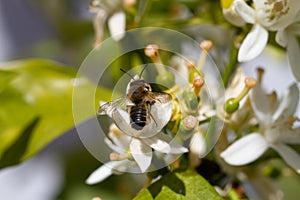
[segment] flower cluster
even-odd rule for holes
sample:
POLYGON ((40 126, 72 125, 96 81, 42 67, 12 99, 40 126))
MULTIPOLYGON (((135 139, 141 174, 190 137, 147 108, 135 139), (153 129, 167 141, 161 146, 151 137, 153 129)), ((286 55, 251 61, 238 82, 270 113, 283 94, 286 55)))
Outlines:
MULTIPOLYGON (((247 189, 249 184, 256 188, 263 184, 267 185, 270 190, 264 190, 266 196, 255 194, 253 198, 262 197, 279 199, 283 196, 267 176, 260 176, 262 171, 260 167, 272 158, 279 158, 296 173, 300 174, 300 156, 292 145, 300 145, 300 127, 296 124, 300 121, 295 115, 299 100, 299 89, 296 83, 292 83, 281 97, 276 92, 270 93, 265 92, 263 83, 264 69, 258 68, 256 78, 246 76, 241 67, 232 68, 232 73, 227 76, 231 78, 228 84, 212 71, 208 55, 214 45, 211 40, 203 40, 200 44, 200 53, 198 60, 194 60, 187 55, 180 56, 173 54, 165 59, 161 58, 158 44, 152 44, 145 47, 143 56, 151 60, 155 69, 155 84, 164 87, 156 87, 158 91, 152 92, 150 85, 141 76, 133 76, 127 87, 126 96, 101 105, 98 114, 107 115, 114 121, 104 142, 112 149, 109 161, 96 170, 86 181, 90 184, 100 182, 112 174, 124 172, 139 172, 143 173, 159 169, 153 162, 158 159, 169 170, 178 167, 189 167, 200 171, 207 159, 226 173, 226 177, 217 177, 219 181, 216 185, 226 188, 232 187, 234 181, 238 181, 240 185, 244 186, 246 195, 253 196, 253 191, 249 193, 247 189), (168 60, 168 68, 163 61, 168 60), (171 164, 176 160, 176 165, 171 164), (255 169, 255 173, 249 173, 255 169)), ((222 5, 224 17, 235 26, 242 27, 252 23, 250 31, 246 35, 238 49, 237 58, 239 62, 246 62, 252 60, 262 53, 268 42, 271 32, 275 32, 275 39, 276 43, 287 49, 290 64, 296 78, 300 81, 300 67, 298 67, 300 51, 297 39, 299 33, 299 6, 295 6, 296 0, 265 0, 261 1, 223 0, 222 5)), ((112 31, 112 37, 117 40, 124 36, 124 25, 119 36, 112 31)), ((113 13, 118 13, 121 9, 114 9, 113 13)))
POLYGON ((287 49, 287 52, 292 70, 297 80, 300 80, 300 69, 298 65, 300 52, 299 45, 296 37, 300 34, 300 28, 299 24, 300 20, 300 8, 297 0, 253 0, 252 5, 243 0, 223 0, 222 3, 224 16, 228 21, 237 26, 242 26, 246 23, 253 24, 252 28, 245 38, 240 47, 238 55, 238 61, 243 62, 249 61, 261 54, 267 44, 268 40, 269 32, 276 32, 276 42, 281 46, 287 49))
MULTIPOLYGON (((250 77, 246 77, 242 69, 238 67, 229 85, 223 91, 221 82, 212 81, 212 74, 206 69, 208 53, 212 47, 212 41, 201 41, 201 51, 198 62, 174 55, 170 59, 170 68, 176 71, 169 71, 162 63, 157 45, 150 45, 145 48, 145 53, 153 62, 158 74, 154 81, 170 89, 164 90, 166 96, 162 96, 159 103, 149 106, 149 122, 140 130, 133 128, 130 113, 127 109, 134 103, 127 99, 136 92, 138 87, 132 91, 134 80, 141 80, 136 75, 127 86, 127 97, 103 104, 98 111, 99 114, 105 114, 112 118, 114 122, 111 126, 105 142, 113 151, 110 157, 110 162, 106 163, 98 169, 87 179, 87 183, 92 184, 99 182, 114 173, 136 171, 145 172, 156 169, 153 163, 153 158, 163 160, 166 166, 177 159, 181 154, 188 152, 189 167, 196 168, 201 164, 202 160, 212 149, 215 153, 215 162, 230 174, 238 177, 242 182, 251 181, 256 184, 255 180, 243 171, 233 169, 237 166, 250 166, 270 148, 279 154, 287 164, 300 174, 300 156, 289 145, 300 144, 300 129, 293 126, 298 119, 293 116, 299 100, 299 90, 296 83, 290 86, 284 95, 280 98, 274 93, 270 94, 265 93, 262 84, 264 70, 259 68, 257 80, 250 77), (126 109, 119 108, 115 105, 126 98, 126 109), (169 102, 163 99, 168 96, 173 96, 169 102)), ((269 183, 267 178, 264 182, 269 183)))
POLYGON ((262 155, 269 147, 277 151, 284 160, 300 174, 300 156, 291 148, 287 144, 300 144, 300 128, 293 128, 294 121, 296 120, 293 115, 297 106, 299 98, 299 90, 296 84, 291 85, 279 102, 276 96, 272 99, 266 94, 264 92, 260 84, 253 90, 250 96, 251 107, 255 115, 255 119, 259 129, 250 133, 235 142, 226 149, 221 154, 225 161, 233 165, 244 165, 252 162, 262 155))

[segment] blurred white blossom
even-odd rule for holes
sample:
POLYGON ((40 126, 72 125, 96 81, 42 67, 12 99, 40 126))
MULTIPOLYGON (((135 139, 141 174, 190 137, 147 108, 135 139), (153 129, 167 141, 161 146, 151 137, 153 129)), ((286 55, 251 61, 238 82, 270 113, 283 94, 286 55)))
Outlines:
POLYGON ((300 65, 299 67, 300 59, 300 50, 299 43, 297 39, 297 38, 300 34, 300 17, 298 17, 298 21, 294 23, 291 24, 284 29, 280 29, 277 33, 276 35, 276 39, 277 43, 281 45, 282 47, 286 47, 290 65, 293 73, 295 77, 299 82, 300 80, 300 65))
POLYGON ((104 0, 93 0, 90 5, 90 11, 94 13, 95 13, 94 22, 94 28, 96 33, 96 37, 94 45, 95 46, 99 45, 102 42, 104 33, 105 25, 106 21, 108 23, 108 27, 112 38, 117 41, 121 40, 124 36, 125 35, 126 23, 126 18, 125 13, 122 6, 123 1, 121 0, 110 0, 112 1, 104 0))
POLYGON ((300 8, 297 4, 300 3, 296 0, 277 0, 273 1, 265 0, 253 0, 253 6, 249 6, 244 0, 236 0, 233 4, 233 8, 246 23, 254 24, 251 30, 246 37, 240 47, 238 55, 238 60, 241 62, 249 61, 256 57, 262 52, 266 45, 268 40, 268 31, 282 31, 291 24, 295 21, 300 8))

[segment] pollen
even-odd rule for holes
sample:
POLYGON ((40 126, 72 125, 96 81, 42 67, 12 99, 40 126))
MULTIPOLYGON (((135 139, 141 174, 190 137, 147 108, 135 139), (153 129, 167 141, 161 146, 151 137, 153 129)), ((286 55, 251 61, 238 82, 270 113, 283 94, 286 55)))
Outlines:
POLYGON ((148 45, 145 49, 145 55, 151 58, 151 59, 156 58, 159 56, 158 51, 158 46, 154 44, 152 44, 148 45))
POLYGON ((212 41, 208 40, 205 40, 201 42, 200 45, 200 46, 203 50, 208 51, 213 47, 213 45, 212 41))
POLYGON ((282 16, 287 14, 289 10, 289 7, 286 5, 288 5, 287 0, 282 0, 278 1, 274 0, 270 0, 264 4, 270 9, 268 9, 269 15, 269 21, 275 20, 279 20, 282 16))
POLYGON ((256 85, 257 81, 253 78, 246 78, 245 81, 245 85, 249 88, 254 88, 256 85))

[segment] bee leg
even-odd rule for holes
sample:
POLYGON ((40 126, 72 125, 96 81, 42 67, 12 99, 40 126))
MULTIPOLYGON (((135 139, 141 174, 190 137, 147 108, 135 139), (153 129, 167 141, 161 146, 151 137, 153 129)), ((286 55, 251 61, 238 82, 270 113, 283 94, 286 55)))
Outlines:
POLYGON ((158 125, 151 113, 151 106, 156 102, 154 101, 150 102, 146 102, 148 106, 148 113, 151 118, 152 118, 156 125, 157 127, 158 125))

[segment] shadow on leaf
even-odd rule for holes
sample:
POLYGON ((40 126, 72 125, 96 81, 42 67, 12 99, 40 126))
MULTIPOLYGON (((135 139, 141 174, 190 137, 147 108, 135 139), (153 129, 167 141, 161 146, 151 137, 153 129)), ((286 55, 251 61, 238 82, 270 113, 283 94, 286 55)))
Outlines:
POLYGON ((185 196, 186 192, 186 189, 184 184, 183 181, 178 178, 175 174, 176 173, 169 173, 164 176, 159 180, 155 183, 150 186, 149 187, 148 189, 154 199, 161 191, 163 186, 166 186, 176 193, 181 195, 185 196))
POLYGON ((26 127, 20 135, 18 139, 5 151, 0 160, 0 169, 5 167, 13 165, 18 164, 21 160, 22 155, 25 153, 28 143, 33 132, 39 121, 39 118, 37 117, 26 127))

